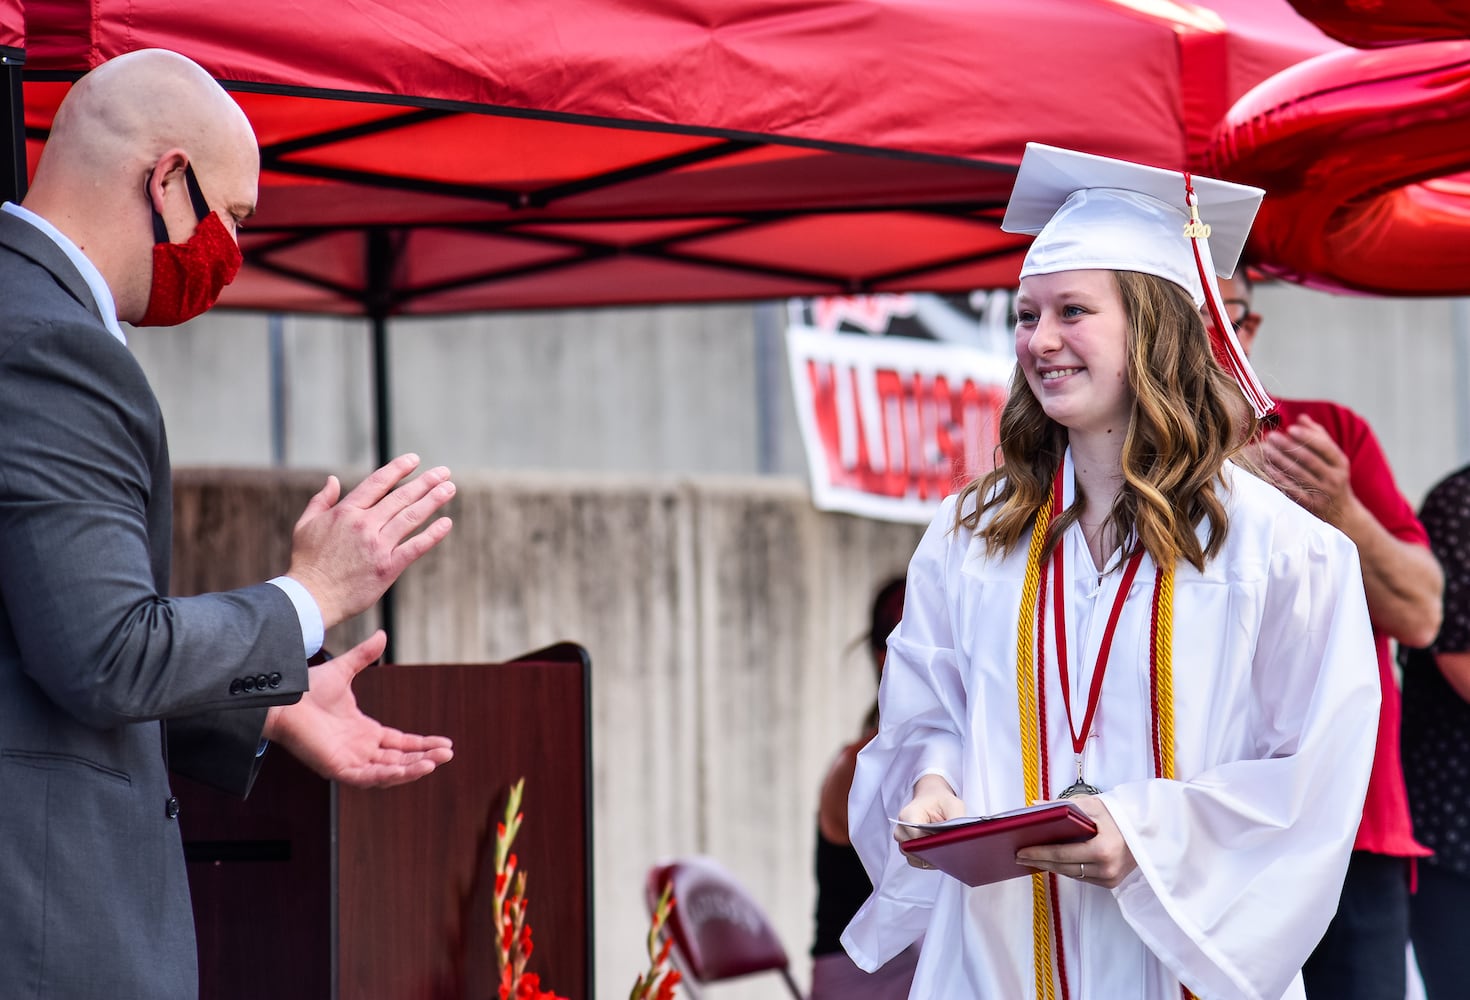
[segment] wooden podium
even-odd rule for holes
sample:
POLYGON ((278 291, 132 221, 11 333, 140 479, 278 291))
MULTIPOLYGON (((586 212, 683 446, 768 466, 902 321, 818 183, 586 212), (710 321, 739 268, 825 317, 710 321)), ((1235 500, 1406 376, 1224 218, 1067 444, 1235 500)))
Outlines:
POLYGON ((583 648, 566 642, 502 664, 374 667, 360 675, 354 687, 365 712, 406 731, 448 735, 455 741, 455 760, 423 780, 390 789, 360 790, 325 782, 280 750, 272 750, 247 802, 174 776, 199 940, 201 1000, 494 1000, 498 995, 492 908, 495 830, 514 780, 525 777, 524 822, 513 848, 527 877, 528 919, 535 936, 528 971, 539 973, 543 986, 573 1000, 593 997, 589 660, 583 648))

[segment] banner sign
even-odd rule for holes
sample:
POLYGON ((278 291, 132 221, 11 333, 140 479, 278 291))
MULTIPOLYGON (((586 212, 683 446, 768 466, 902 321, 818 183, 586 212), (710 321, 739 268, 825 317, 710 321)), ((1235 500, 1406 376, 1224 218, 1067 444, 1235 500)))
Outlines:
POLYGON ((789 369, 816 507, 884 519, 928 523, 943 498, 993 467, 1000 415, 1015 362, 1008 318, 1009 294, 995 291, 966 297, 908 294, 790 301, 787 340, 789 369))

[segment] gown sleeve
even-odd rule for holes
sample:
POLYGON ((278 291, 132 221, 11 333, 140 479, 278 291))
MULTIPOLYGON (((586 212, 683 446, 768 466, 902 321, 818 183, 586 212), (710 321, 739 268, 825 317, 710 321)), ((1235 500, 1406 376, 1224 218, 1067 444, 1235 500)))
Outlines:
POLYGON ((1146 945, 1187 986, 1202 997, 1279 999, 1324 933, 1338 898, 1368 784, 1380 698, 1375 655, 1356 549, 1336 531, 1307 528, 1287 548, 1271 553, 1248 684, 1250 757, 1211 767, 1182 781, 1155 779, 1122 784, 1101 795, 1139 865, 1113 892, 1124 917, 1146 945))
POLYGON ((908 571, 903 618, 890 639, 881 681, 879 731, 858 756, 848 807, 851 838, 876 889, 844 932, 842 942, 856 964, 871 972, 919 938, 927 926, 942 873, 910 867, 893 845, 893 825, 890 821, 912 798, 914 782, 925 773, 940 774, 957 790, 962 769, 962 734, 967 714, 967 692, 957 663, 947 583, 968 548, 969 530, 954 528, 954 498, 947 499, 916 549, 908 571))

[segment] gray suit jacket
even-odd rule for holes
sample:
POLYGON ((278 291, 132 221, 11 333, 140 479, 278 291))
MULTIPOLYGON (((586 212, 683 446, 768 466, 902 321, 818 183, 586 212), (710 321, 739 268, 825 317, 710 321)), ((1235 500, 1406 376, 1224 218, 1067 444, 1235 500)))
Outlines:
POLYGON ((259 765, 255 755, 267 706, 295 701, 308 684, 300 627, 289 598, 271 584, 188 599, 169 599, 171 482, 163 424, 157 401, 130 352, 107 332, 83 279, 59 248, 25 221, 0 212, 0 996, 10 1000, 193 999, 198 991, 196 946, 178 822, 170 813, 164 742, 173 769, 244 795, 259 765))

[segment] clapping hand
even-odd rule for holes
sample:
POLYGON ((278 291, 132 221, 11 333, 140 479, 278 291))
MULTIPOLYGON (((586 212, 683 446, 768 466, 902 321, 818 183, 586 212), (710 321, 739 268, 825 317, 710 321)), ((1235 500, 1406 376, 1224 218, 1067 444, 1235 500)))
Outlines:
POLYGON ((343 498, 339 481, 334 475, 309 502, 294 528, 289 576, 303 584, 316 602, 327 629, 354 616, 374 604, 405 569, 449 535, 452 524, 448 518, 431 519, 456 493, 448 468, 435 466, 412 480, 405 479, 420 465, 418 455, 406 454, 379 468, 343 498))
POLYGON ((1290 426, 1267 434, 1243 450, 1261 471, 1280 489, 1299 504, 1330 523, 1337 523, 1337 518, 1353 497, 1351 485, 1351 465, 1347 456, 1323 427, 1309 416, 1302 415, 1290 426))
POLYGON ((381 629, 363 643, 309 670, 309 689, 297 703, 270 708, 263 735, 281 745, 320 776, 357 787, 384 787, 417 780, 453 758, 452 743, 447 737, 410 734, 384 725, 360 711, 351 684, 358 674, 382 655, 387 636, 381 629))

